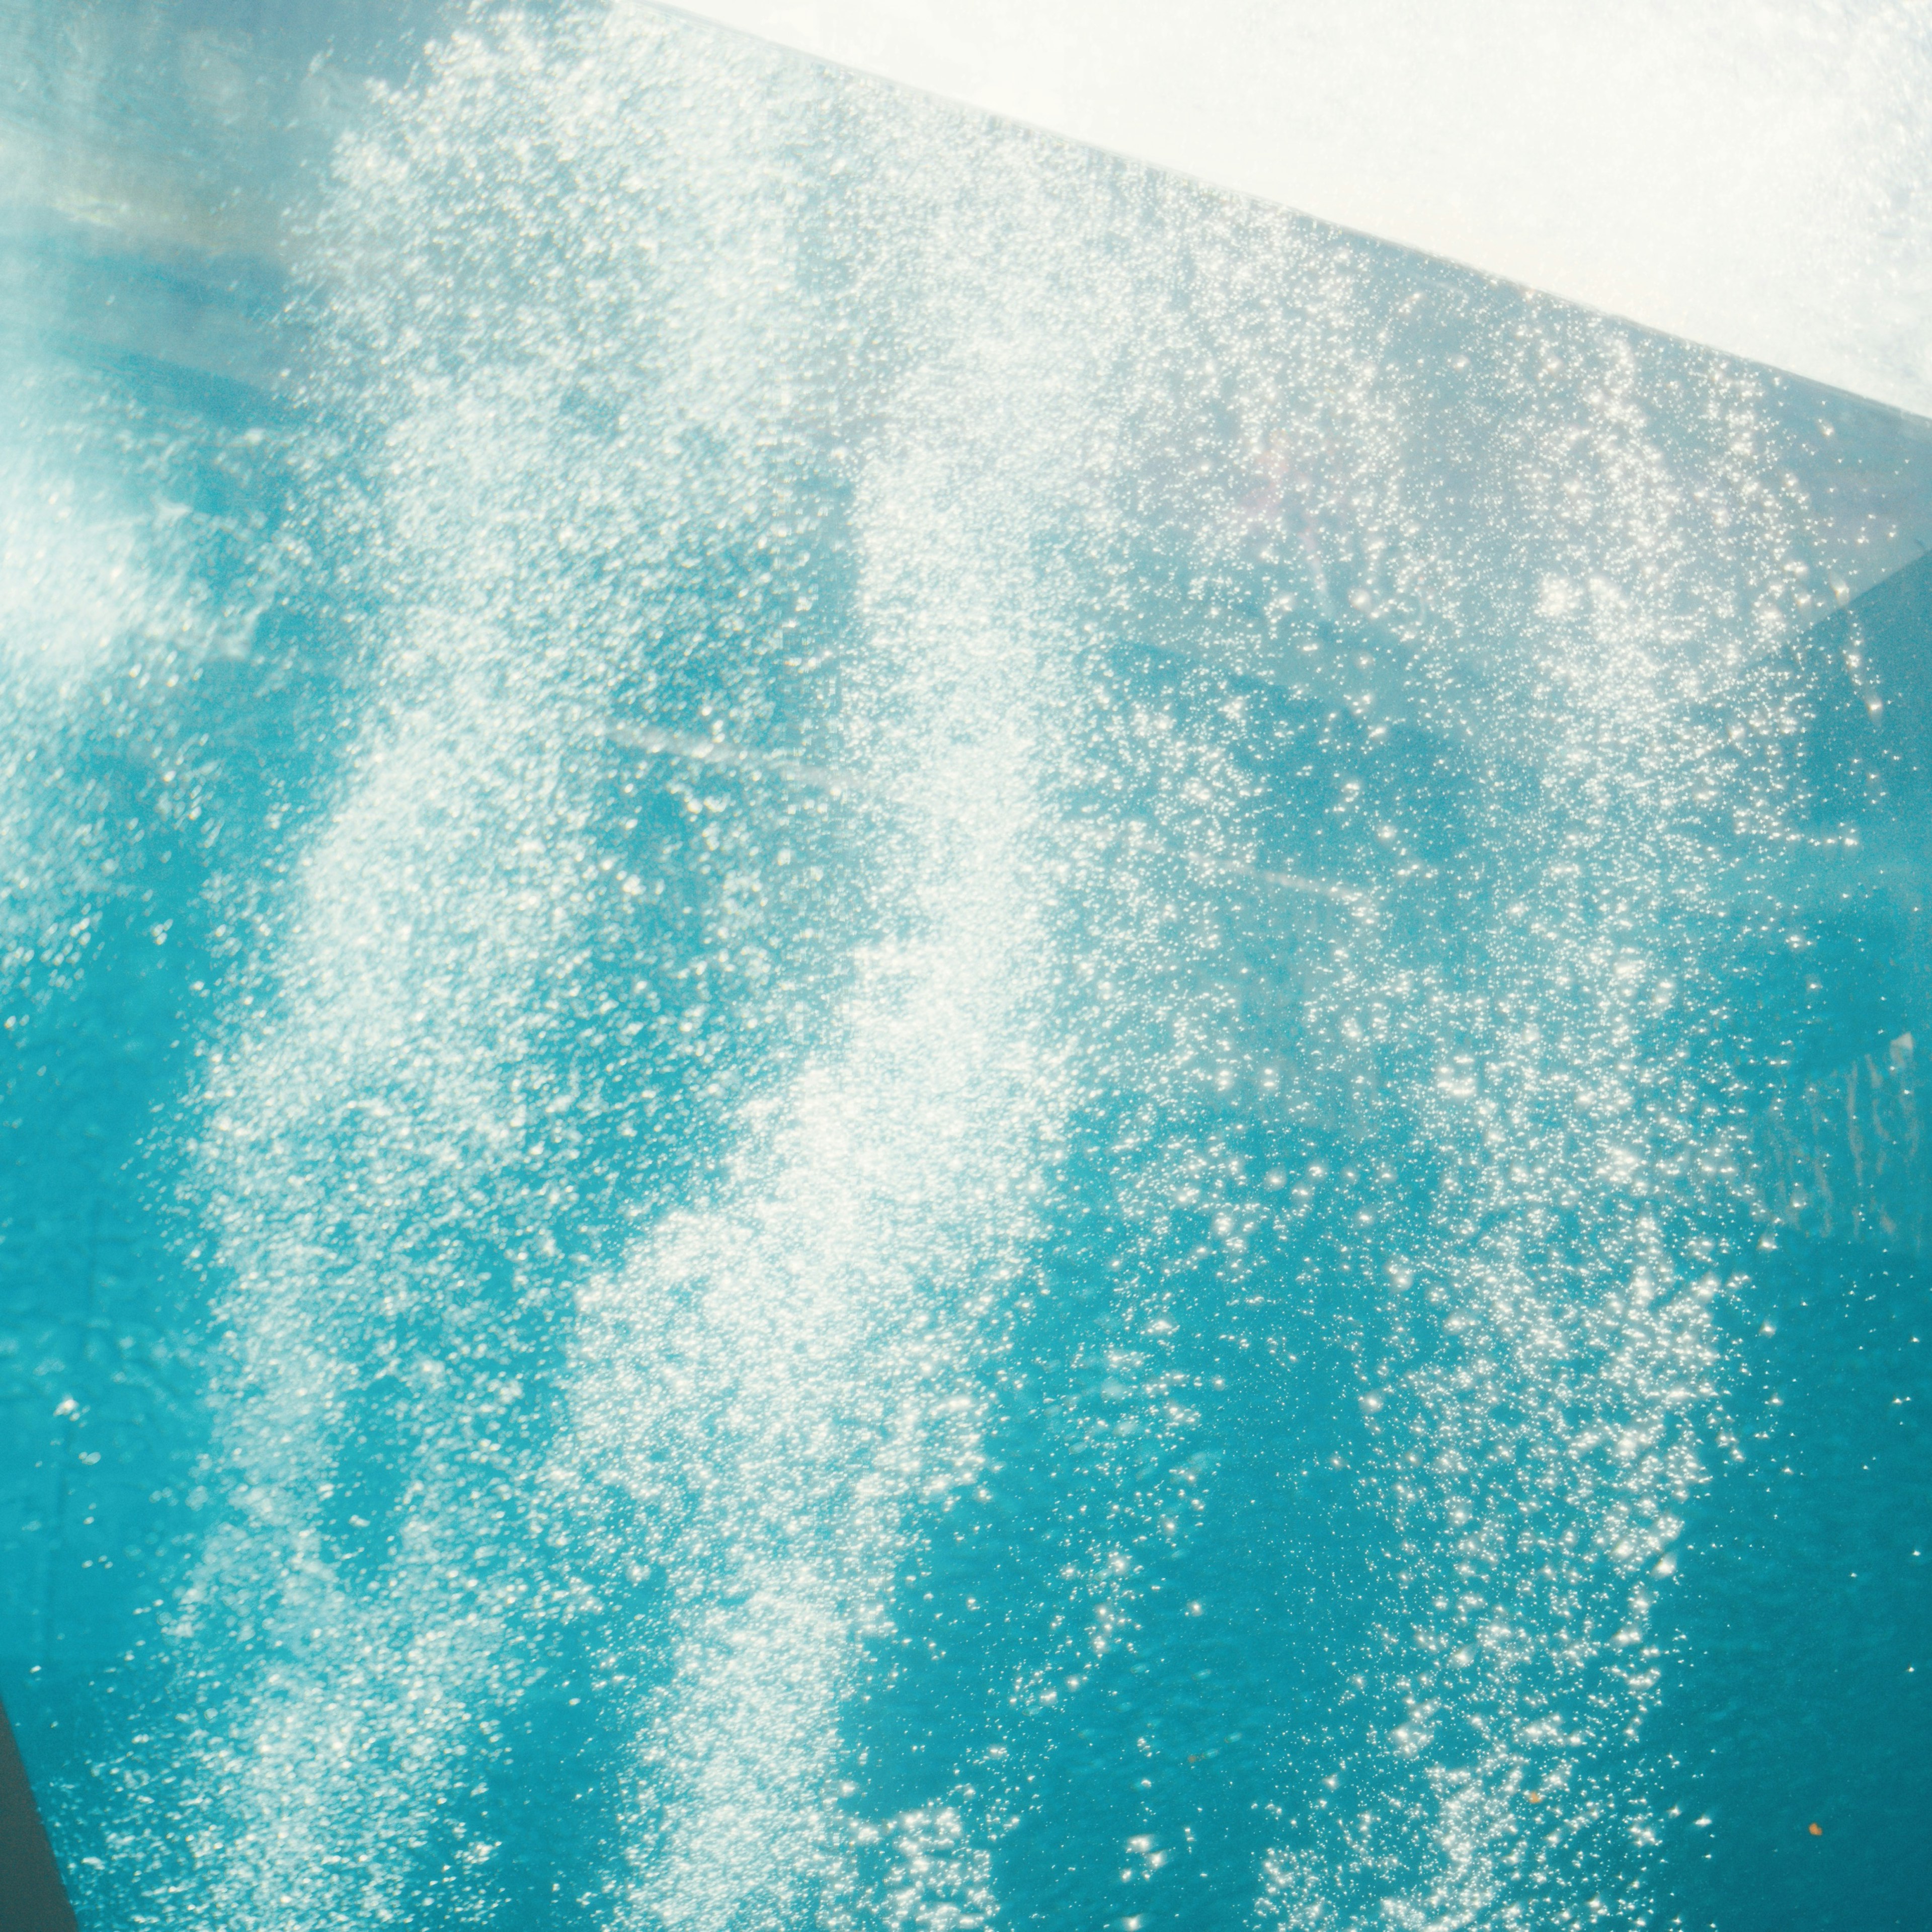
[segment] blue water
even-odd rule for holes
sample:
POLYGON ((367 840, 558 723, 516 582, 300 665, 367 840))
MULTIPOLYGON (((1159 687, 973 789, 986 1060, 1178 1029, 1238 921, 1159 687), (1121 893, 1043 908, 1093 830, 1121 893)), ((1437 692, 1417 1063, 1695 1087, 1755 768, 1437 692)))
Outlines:
POLYGON ((0 1219, 0 1680, 85 1926, 794 1928, 1917 1928, 1932 1876, 1928 1159, 1918 1104, 1932 1024, 1927 916, 1932 429, 1706 351, 643 10, 67 9, 0 6, 12 179, 0 242, 0 854, 5 1154, 0 1219))

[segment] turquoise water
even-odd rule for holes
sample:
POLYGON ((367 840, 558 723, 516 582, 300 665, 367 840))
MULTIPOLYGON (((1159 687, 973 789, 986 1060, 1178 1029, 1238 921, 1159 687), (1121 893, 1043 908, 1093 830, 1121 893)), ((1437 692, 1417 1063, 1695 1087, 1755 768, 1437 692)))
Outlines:
POLYGON ((1924 1054, 1929 1052, 1925 426, 1472 274, 636 9, 386 21, 374 9, 84 14, 13 7, 0 452, 6 1166, 0 1209, 0 1678, 85 1925, 626 1928, 1915 1927, 1932 1875, 1924 1054))

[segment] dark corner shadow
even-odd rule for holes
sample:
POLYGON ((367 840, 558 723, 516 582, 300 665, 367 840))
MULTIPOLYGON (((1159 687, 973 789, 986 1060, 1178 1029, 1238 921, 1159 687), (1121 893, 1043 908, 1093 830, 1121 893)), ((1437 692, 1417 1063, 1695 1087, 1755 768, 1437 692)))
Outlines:
POLYGON ((75 1932, 76 1922, 3 1706, 0 1706, 0 1932, 75 1932))

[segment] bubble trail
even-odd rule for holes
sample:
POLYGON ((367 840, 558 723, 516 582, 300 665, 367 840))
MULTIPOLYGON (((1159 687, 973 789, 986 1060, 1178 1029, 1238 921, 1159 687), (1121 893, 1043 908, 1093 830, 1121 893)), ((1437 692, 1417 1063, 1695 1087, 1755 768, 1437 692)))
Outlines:
MULTIPOLYGON (((1440 510, 1390 548, 1392 612, 1418 592, 1412 703, 1484 743, 1526 748, 1480 774, 1472 798, 1491 878, 1471 872, 1455 903, 1462 972, 1396 925, 1326 986, 1340 1015, 1385 1001, 1415 1138, 1386 1135, 1400 1186, 1362 1201, 1363 1247, 1386 1274, 1387 1330, 1360 1366, 1393 1566, 1381 1682, 1388 1717, 1335 1760, 1351 1798, 1312 1802, 1336 1836, 1284 1848, 1269 1862, 1270 1906, 1290 1924, 1347 1923, 1352 1900, 1378 1892, 1389 1922, 1427 1928, 1568 1922, 1581 1912, 1646 1921, 1643 1849, 1654 1840, 1638 1743, 1662 1670, 1650 1613, 1688 1501, 1727 1439, 1718 1342, 1708 1317, 1713 1259, 1745 1244, 1747 1206, 1729 1187, 1738 1128, 1700 908, 1719 815, 1774 844, 1804 799, 1784 766, 1777 734, 1794 674, 1784 616, 1766 593, 1805 533, 1800 514, 1756 488, 1768 431, 1748 379, 1712 370, 1702 406, 1647 422, 1629 340, 1586 318, 1558 317, 1521 343, 1480 341, 1483 408, 1520 410, 1482 459, 1514 544, 1478 563, 1440 510), (1580 423, 1567 398, 1546 417, 1526 374, 1540 364, 1589 371, 1590 408, 1580 423)), ((1426 469, 1406 487, 1426 502, 1426 469)))
POLYGON ((914 1512, 970 1480, 978 1456, 974 1360, 999 1324, 999 1301, 1033 1240, 1067 1100, 1049 999, 1064 948, 1054 919, 1065 855, 1057 800, 1080 709, 1064 580, 1038 560, 1042 526, 1079 527, 1089 416, 1105 337, 1075 348, 1050 272, 1080 249, 1062 196, 987 142, 970 176, 940 117, 912 115, 886 131, 944 174, 940 189, 886 169, 894 232, 929 236, 911 276, 896 382, 865 456, 852 512, 860 593, 836 765, 884 807, 867 858, 867 898, 878 925, 825 1048, 788 1085, 748 1108, 730 1177, 708 1206, 671 1215, 584 1299, 565 1463, 622 1492, 650 1527, 632 1553, 662 1577, 663 1682, 644 1705, 632 1912, 637 1924, 832 1924, 889 1908, 892 1924, 974 1923, 992 1909, 985 1847, 952 1842, 868 1892, 850 1857, 879 1828, 840 1813, 844 1714, 868 1639, 881 1633, 914 1512), (995 229, 1004 245, 995 278, 978 251, 995 229))
POLYGON ((574 1586, 550 1552, 543 1492, 572 1281, 630 1198, 648 1198, 679 1134, 700 1135, 728 1000, 688 994, 756 930, 756 861, 690 796, 653 816, 610 728, 620 710, 682 736, 756 694, 747 638, 795 630, 796 580, 777 612, 764 554, 810 518, 793 487, 773 371, 797 363, 790 237, 770 182, 786 114, 758 64, 692 66, 672 30, 621 10, 551 34, 510 19, 489 38, 458 37, 345 144, 314 244, 332 348, 315 401, 349 456, 315 514, 333 554, 360 553, 344 606, 364 612, 362 738, 286 901, 273 971, 208 1076, 193 1205, 209 1231, 230 1361, 208 1480, 225 1505, 176 1618, 196 1766, 178 1892, 224 1925, 366 1924, 502 1910, 497 1838, 459 1803, 544 1723, 517 1711, 550 1667, 574 1586))

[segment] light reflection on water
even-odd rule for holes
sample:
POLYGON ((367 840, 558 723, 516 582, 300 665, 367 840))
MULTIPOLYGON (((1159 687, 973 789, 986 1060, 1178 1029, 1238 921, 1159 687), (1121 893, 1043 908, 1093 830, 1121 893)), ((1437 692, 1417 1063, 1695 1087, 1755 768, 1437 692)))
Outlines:
MULTIPOLYGON (((44 1565, 33 1661, 58 1686, 64 1641, 112 1666, 30 1710, 53 1829, 86 1906, 126 1923, 860 1926, 1770 1923, 1699 1892, 1687 1819, 1716 1808, 1673 1715, 1722 1650, 1676 1604, 1764 1460, 1760 1306, 1922 1294, 1914 1024, 1924 1039, 1913 574, 1830 616, 1874 575, 1843 502, 1816 506, 1816 412, 1857 407, 1622 326, 627 7, 458 32, 340 112, 332 171, 285 242, 305 358, 274 410, 22 338, 4 540, 13 1111, 52 1065, 67 1110, 16 1181, 18 1409, 80 1387, 18 1532, 44 1565), (121 1576, 96 1596, 56 1581, 103 1515, 121 1576)), ((1917 1360, 1900 1348, 1883 1396, 1821 1412, 1895 1460, 1917 1360)), ((1889 1550, 1882 1642, 1858 1682, 1905 1675, 1916 1572, 1889 1550)))

